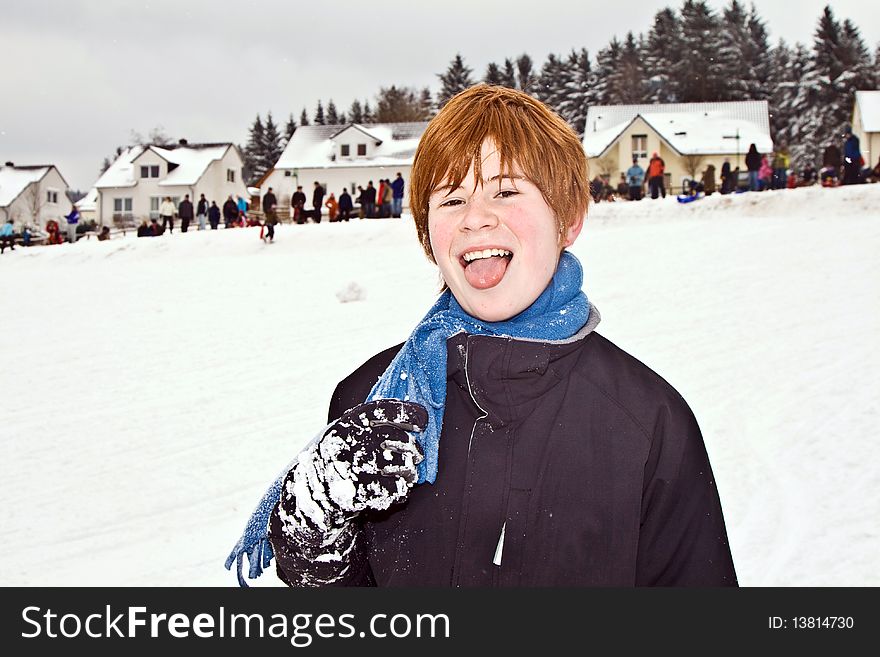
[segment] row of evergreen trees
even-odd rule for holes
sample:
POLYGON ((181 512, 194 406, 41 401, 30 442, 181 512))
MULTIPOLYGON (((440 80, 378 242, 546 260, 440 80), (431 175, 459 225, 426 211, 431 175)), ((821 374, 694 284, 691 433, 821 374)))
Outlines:
MULTIPOLYGON (((480 81, 525 90, 551 106, 581 135, 590 127, 585 125, 587 107, 599 104, 640 104, 748 100, 768 100, 774 143, 788 145, 796 164, 817 163, 824 146, 839 139, 852 114, 854 91, 880 87, 880 43, 872 57, 852 20, 837 21, 829 5, 820 16, 811 48, 799 43, 789 46, 783 39, 771 47, 764 23, 753 4, 748 10, 739 0, 733 0, 718 13, 703 0, 684 0, 679 12, 667 7, 657 12, 648 34, 628 33, 622 41, 615 37, 591 59, 586 49, 574 50, 566 55, 550 54, 538 71, 529 55, 505 59, 501 65, 491 61, 481 79, 477 79, 458 53, 444 73, 439 74, 440 89, 433 99, 430 90, 395 86, 379 89, 375 110, 366 102, 354 101, 347 113, 338 113, 331 99, 325 108, 319 100, 312 120, 316 125, 427 120, 454 94, 480 81)), ((297 126, 292 114, 281 132, 268 114, 265 125, 258 115, 250 131, 250 139, 243 151, 251 180, 272 167, 297 126)), ((303 108, 298 125, 309 125, 307 113, 303 108)))

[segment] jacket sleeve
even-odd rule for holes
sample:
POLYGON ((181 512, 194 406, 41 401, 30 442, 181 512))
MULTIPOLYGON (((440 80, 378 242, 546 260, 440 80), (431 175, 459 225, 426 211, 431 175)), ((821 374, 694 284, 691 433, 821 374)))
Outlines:
POLYGON ((645 468, 636 579, 637 586, 691 586, 695 587, 738 586, 730 550, 719 497, 701 433, 695 418, 683 399, 679 397, 668 402, 659 412, 655 423, 651 446, 645 468))

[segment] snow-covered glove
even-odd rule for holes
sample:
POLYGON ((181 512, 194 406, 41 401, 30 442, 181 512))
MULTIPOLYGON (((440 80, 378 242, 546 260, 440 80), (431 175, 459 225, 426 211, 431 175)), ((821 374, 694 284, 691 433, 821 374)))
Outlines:
POLYGON ((424 458, 414 436, 427 426, 427 411, 418 404, 391 399, 383 399, 359 405, 347 411, 327 428, 301 452, 284 482, 280 500, 270 522, 270 535, 279 566, 289 584, 303 586, 321 586, 340 581, 358 559, 357 548, 358 531, 352 519, 365 510, 384 510, 405 499, 417 479, 417 465, 424 458))
POLYGON ((299 455, 294 480, 295 494, 298 500, 303 488, 307 486, 313 506, 296 504, 318 528, 325 522, 329 528, 340 525, 364 510, 384 510, 405 499, 417 478, 416 466, 424 458, 414 436, 428 425, 427 411, 418 404, 391 399, 384 399, 362 404, 347 411, 337 420, 329 425, 318 442, 299 455))

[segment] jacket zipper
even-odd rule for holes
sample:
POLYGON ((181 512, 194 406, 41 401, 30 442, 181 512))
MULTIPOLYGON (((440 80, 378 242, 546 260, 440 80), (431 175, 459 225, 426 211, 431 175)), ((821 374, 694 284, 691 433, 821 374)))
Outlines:
POLYGON ((482 414, 476 418, 472 427, 467 450, 465 489, 463 500, 464 504, 460 521, 455 555, 453 564, 452 581, 452 587, 460 587, 460 562, 463 551, 463 535, 469 509, 469 493, 472 469, 470 456, 473 439, 478 423, 487 417, 488 413, 479 403, 476 399, 472 388, 469 373, 469 355, 471 340, 471 336, 467 336, 465 347, 465 358, 464 369, 467 387, 472 401, 482 414))

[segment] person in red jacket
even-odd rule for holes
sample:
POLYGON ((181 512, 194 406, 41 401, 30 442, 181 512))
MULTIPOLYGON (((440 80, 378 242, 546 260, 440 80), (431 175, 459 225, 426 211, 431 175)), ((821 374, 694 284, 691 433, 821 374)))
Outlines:
POLYGON ((510 587, 515 586, 732 586, 737 584, 716 484, 697 422, 681 396, 660 376, 596 332, 601 317, 583 290, 583 268, 569 250, 583 227, 590 196, 587 161, 579 138, 560 117, 530 95, 500 86, 477 85, 453 97, 429 124, 416 151, 410 178, 411 207, 420 245, 442 276, 445 289, 405 342, 375 355, 340 383, 331 397, 329 421, 268 490, 227 562, 227 568, 249 556, 251 577, 275 554, 278 576, 290 586, 510 587))
POLYGON ((665 163, 658 153, 654 152, 649 163, 647 173, 649 187, 652 199, 657 199, 661 193, 664 199, 666 195, 664 180, 665 170, 665 163))

